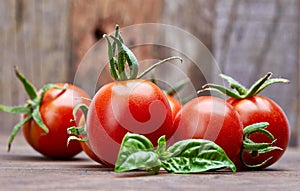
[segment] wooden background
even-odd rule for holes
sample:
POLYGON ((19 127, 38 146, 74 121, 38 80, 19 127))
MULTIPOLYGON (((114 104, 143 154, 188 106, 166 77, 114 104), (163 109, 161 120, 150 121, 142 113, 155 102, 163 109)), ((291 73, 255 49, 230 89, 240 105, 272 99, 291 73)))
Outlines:
MULTIPOLYGON (((287 85, 275 85, 262 93, 271 97, 283 107, 290 121, 292 130, 290 146, 297 146, 300 142, 299 86, 300 42, 299 38, 300 30, 300 0, 192 0, 188 1, 174 0, 170 1, 166 0, 76 0, 66 1, 36 0, 2 0, 0 4, 0 103, 7 105, 18 105, 23 104, 27 97, 13 73, 13 66, 17 65, 22 72, 39 88, 45 83, 54 82, 73 82, 78 66, 86 52, 101 38, 102 34, 112 32, 116 23, 122 27, 145 23, 163 23, 181 28, 201 40, 212 53, 222 72, 233 76, 247 86, 270 70, 276 77, 280 76, 290 79, 291 83, 287 85)), ((0 112, 0 134, 9 133, 13 126, 20 117, 0 112)), ((139 59, 148 59, 152 56, 159 58, 167 55, 166 51, 153 51, 153 47, 140 47, 134 51, 139 59)), ((195 73, 189 68, 188 73, 194 85, 198 90, 205 81, 200 73, 195 73)), ((184 47, 189 52, 195 55, 200 52, 174 36, 173 40, 175 45, 184 47)), ((88 91, 94 88, 95 84, 82 83, 82 88, 88 91)), ((100 84, 112 80, 104 75, 100 84)), ((90 68, 86 72, 87 76, 96 68, 90 68)), ((137 41, 144 36, 137 35, 133 41, 137 41)), ((158 34, 157 38, 165 38, 158 34)), ((170 74, 173 78, 177 74, 170 74)), ((169 33, 167 37, 173 37, 169 33)))

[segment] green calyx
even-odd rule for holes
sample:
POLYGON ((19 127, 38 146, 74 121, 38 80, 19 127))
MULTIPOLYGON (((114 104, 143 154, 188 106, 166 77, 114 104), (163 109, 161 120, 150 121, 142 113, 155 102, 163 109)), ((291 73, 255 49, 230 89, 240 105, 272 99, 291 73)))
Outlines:
POLYGON ((40 106, 42 102, 43 98, 45 94, 49 89, 54 88, 62 90, 62 94, 67 88, 67 83, 64 87, 60 87, 53 84, 48 84, 43 87, 39 96, 34 86, 25 78, 23 74, 18 71, 17 67, 15 67, 15 73, 17 77, 22 83, 24 88, 30 99, 28 100, 24 106, 5 106, 0 104, 0 110, 6 112, 13 113, 24 114, 25 118, 21 121, 15 125, 10 135, 8 145, 8 151, 10 151, 11 145, 16 135, 23 125, 25 124, 32 119, 44 130, 45 134, 49 133, 49 130, 43 121, 39 109, 40 111, 40 106))
POLYGON ((269 72, 263 77, 257 81, 248 89, 246 88, 237 81, 231 77, 223 74, 219 74, 221 75, 219 76, 228 82, 231 89, 225 87, 220 85, 215 84, 211 84, 209 83, 204 85, 202 90, 198 91, 200 92, 207 91, 215 91, 220 93, 224 95, 232 97, 236 99, 243 99, 251 97, 256 95, 261 92, 261 91, 267 87, 272 84, 279 83, 289 83, 289 80, 282 78, 271 78, 272 74, 273 73, 269 72))
POLYGON ((249 169, 254 169, 259 168, 266 164, 272 157, 269 158, 262 162, 263 163, 252 165, 248 164, 244 161, 243 154, 245 152, 250 153, 253 158, 257 157, 258 155, 270 152, 274 150, 283 150, 279 147, 275 146, 273 146, 276 141, 274 137, 269 131, 265 129, 269 124, 270 123, 264 122, 259 122, 261 123, 256 123, 248 126, 244 128, 243 133, 244 134, 243 139, 243 143, 242 148, 240 154, 240 160, 245 167, 249 169), (261 133, 269 137, 271 141, 270 143, 256 143, 252 141, 249 137, 249 136, 254 133, 261 133))
POLYGON ((115 34, 113 35, 109 35, 105 34, 102 36, 106 39, 108 46, 108 55, 110 66, 110 72, 112 77, 116 80, 120 81, 124 80, 139 79, 141 78, 148 73, 153 69, 159 65, 175 59, 179 59, 182 63, 182 58, 176 56, 167 58, 156 63, 147 69, 139 75, 138 74, 139 65, 136 57, 132 51, 124 44, 124 41, 120 33, 118 24, 115 28, 115 34), (111 43, 109 38, 110 38, 114 41, 111 43), (128 70, 127 68, 126 66, 128 66, 128 70))
MULTIPOLYGON (((86 126, 84 122, 84 125, 80 126, 73 126, 67 129, 67 133, 72 136, 69 136, 67 141, 67 145, 69 145, 70 141, 77 140, 75 141, 83 142, 87 142, 88 140, 88 138, 86 136, 86 126)), ((83 113, 85 119, 86 119, 88 111, 88 106, 85 104, 79 104, 74 107, 73 112, 74 121, 75 121, 77 117, 76 115, 79 110, 80 109, 83 113)))

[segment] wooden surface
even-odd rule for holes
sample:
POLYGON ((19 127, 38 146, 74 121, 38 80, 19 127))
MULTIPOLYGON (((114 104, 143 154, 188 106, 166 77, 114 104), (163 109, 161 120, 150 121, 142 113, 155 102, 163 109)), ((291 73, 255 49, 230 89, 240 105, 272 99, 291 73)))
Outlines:
MULTIPOLYGON (((250 1, 232 0, 194 0, 186 1, 178 0, 150 1, 128 0, 119 2, 108 0, 75 0, 69 1, 7 0, 0 2, 0 84, 1 91, 0 103, 8 105, 21 105, 27 99, 21 85, 16 78, 13 72, 13 66, 17 64, 24 74, 39 88, 46 83, 53 82, 73 82, 78 64, 89 48, 105 33, 112 32, 114 26, 117 22, 122 27, 144 23, 163 23, 177 27, 191 34, 204 43, 212 53, 218 64, 221 72, 231 75, 242 82, 245 86, 249 86, 253 81, 267 72, 272 71, 275 77, 281 76, 291 80, 290 84, 281 86, 275 85, 263 93, 272 98, 282 106, 288 117, 292 128, 291 140, 290 145, 296 146, 300 144, 300 106, 299 102, 300 88, 299 72, 300 68, 300 37, 300 0, 254 0, 250 1), (279 87, 284 88, 278 92, 279 87)), ((169 33, 165 35, 151 34, 153 38, 164 40, 168 36, 174 45, 184 48, 183 54, 199 55, 200 50, 196 49, 173 33, 169 33)), ((9 132, 20 116, 0 112, 0 133, 9 132)), ((145 51, 145 46, 139 46, 133 51, 138 52, 138 58, 142 59, 165 58, 165 51, 145 51)), ((204 80, 196 70, 186 64, 181 66, 182 72, 187 73, 197 90, 204 80)), ((86 90, 94 90, 96 84, 92 84, 87 80, 82 80, 82 88, 86 90)), ((136 35, 136 38, 124 40, 130 45, 135 44, 139 39, 143 39, 146 35, 136 35)), ((93 67, 84 73, 86 78, 102 61, 98 59, 93 67)), ((168 77, 177 77, 177 73, 168 73, 168 77)), ((201 56, 196 62, 203 60, 201 56)), ((163 73, 169 72, 166 68, 163 73)))
POLYGON ((100 165, 90 160, 82 153, 77 156, 71 161, 53 161, 44 158, 33 150, 25 141, 20 133, 14 142, 10 153, 6 152, 7 141, 7 136, 0 135, 0 190, 12 190, 16 191, 21 190, 100 190, 159 190, 169 190, 173 191, 180 190, 225 190, 257 190, 270 191, 285 190, 297 190, 300 186, 300 149, 289 149, 280 161, 267 169, 262 171, 241 172, 233 173, 226 171, 212 172, 188 175, 170 174, 163 172, 158 175, 150 175, 142 171, 138 171, 126 173, 115 173, 110 169, 100 165))

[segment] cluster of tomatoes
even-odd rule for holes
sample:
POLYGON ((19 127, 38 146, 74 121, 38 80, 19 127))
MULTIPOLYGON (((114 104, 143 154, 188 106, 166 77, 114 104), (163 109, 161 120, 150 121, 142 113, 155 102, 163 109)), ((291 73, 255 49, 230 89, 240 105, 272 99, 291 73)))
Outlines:
MULTIPOLYGON (((164 135, 169 144, 186 139, 205 139, 213 141, 221 147, 238 168, 264 168, 274 163, 281 157, 288 145, 289 137, 289 124, 286 116, 281 108, 272 99, 257 94, 269 85, 274 83, 289 82, 284 79, 271 79, 270 73, 255 83, 251 88, 247 89, 228 76, 220 76, 229 82, 231 89, 213 84, 206 84, 201 91, 217 91, 230 97, 225 100, 212 96, 200 96, 189 101, 183 105, 173 96, 168 94, 154 83, 148 80, 141 79, 150 69, 138 75, 138 63, 134 55, 125 45, 117 27, 115 35, 106 35, 111 73, 115 81, 107 84, 100 88, 92 98, 80 88, 70 84, 55 84, 46 86, 41 90, 37 92, 31 83, 27 81, 23 75, 16 70, 16 74, 23 84, 30 97, 29 101, 22 107, 9 107, 0 105, 0 109, 7 112, 22 113, 22 121, 15 126, 10 138, 9 148, 16 134, 22 127, 25 138, 34 149, 49 158, 71 158, 83 150, 91 159, 108 166, 113 167, 116 161, 122 140, 128 131, 146 136, 156 147, 158 138, 164 135), (77 134, 76 138, 69 134, 77 134)), ((172 57, 157 64, 174 59, 179 57, 172 57)))

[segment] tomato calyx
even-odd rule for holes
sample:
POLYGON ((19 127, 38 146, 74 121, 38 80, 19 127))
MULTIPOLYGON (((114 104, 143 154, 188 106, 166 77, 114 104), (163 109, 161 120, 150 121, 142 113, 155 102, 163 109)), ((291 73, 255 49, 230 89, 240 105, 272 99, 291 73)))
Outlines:
POLYGON ((258 168, 262 166, 268 162, 272 157, 269 158, 262 162, 263 163, 252 165, 248 164, 244 161, 243 154, 245 152, 250 153, 253 158, 257 157, 258 155, 270 152, 274 150, 282 150, 282 148, 275 146, 273 146, 276 141, 274 137, 269 131, 265 129, 269 124, 268 122, 259 122, 261 123, 256 123, 248 126, 244 128, 243 133, 243 143, 242 148, 240 152, 240 160, 244 166, 248 168, 249 169, 253 169, 258 168), (271 141, 270 143, 256 143, 252 141, 249 137, 249 136, 254 133, 261 133, 269 137, 271 141))
POLYGON ((231 77, 224 74, 220 74, 220 77, 227 81, 228 82, 231 89, 225 87, 225 86, 209 83, 204 85, 202 90, 198 91, 198 93, 200 93, 204 91, 215 91, 224 95, 229 96, 236 99, 245 99, 256 95, 262 91, 264 89, 270 85, 277 83, 287 83, 291 82, 287 79, 281 78, 271 78, 272 74, 271 72, 268 72, 265 76, 256 81, 249 89, 246 88, 237 81, 231 77))
POLYGON ((45 94, 49 89, 54 88, 61 90, 62 90, 61 94, 62 93, 67 90, 67 84, 63 87, 57 86, 53 84, 46 84, 42 89, 40 95, 36 90, 36 89, 30 81, 26 79, 26 78, 23 74, 18 71, 17 67, 15 67, 15 73, 17 77, 21 82, 22 83, 24 88, 30 99, 28 100, 24 106, 8 106, 0 105, 0 110, 5 112, 22 114, 26 117, 25 118, 14 126, 9 138, 8 145, 8 152, 10 151, 11 145, 16 135, 24 124, 33 119, 39 126, 41 128, 42 128, 45 134, 49 133, 49 130, 43 121, 40 112, 40 106, 42 102, 43 98, 45 94))
MULTIPOLYGON (((86 126, 84 122, 84 125, 80 126, 73 126, 68 128, 67 131, 68 134, 72 136, 69 136, 67 141, 67 145, 69 145, 70 142, 74 140, 81 142, 87 142, 88 140, 88 136, 80 137, 80 135, 86 135, 86 126)), ((76 121, 77 116, 76 115, 79 109, 83 112, 84 118, 86 119, 88 111, 88 106, 85 104, 79 104, 74 107, 73 112, 74 121, 76 121)))
POLYGON ((138 76, 138 72, 139 66, 138 61, 134 54, 124 43, 124 41, 120 33, 118 24, 115 28, 115 34, 113 35, 109 35, 105 34, 102 36, 106 39, 108 46, 108 55, 110 66, 110 71, 111 75, 115 80, 120 81, 136 79, 140 79, 148 73, 153 69, 159 65, 167 62, 172 60, 179 59, 182 63, 182 58, 175 56, 167 58, 156 63, 151 66, 140 74, 138 76), (127 74, 126 69, 126 63, 127 63, 129 70, 129 74, 127 74), (113 39, 113 43, 110 42, 109 38, 113 39))

